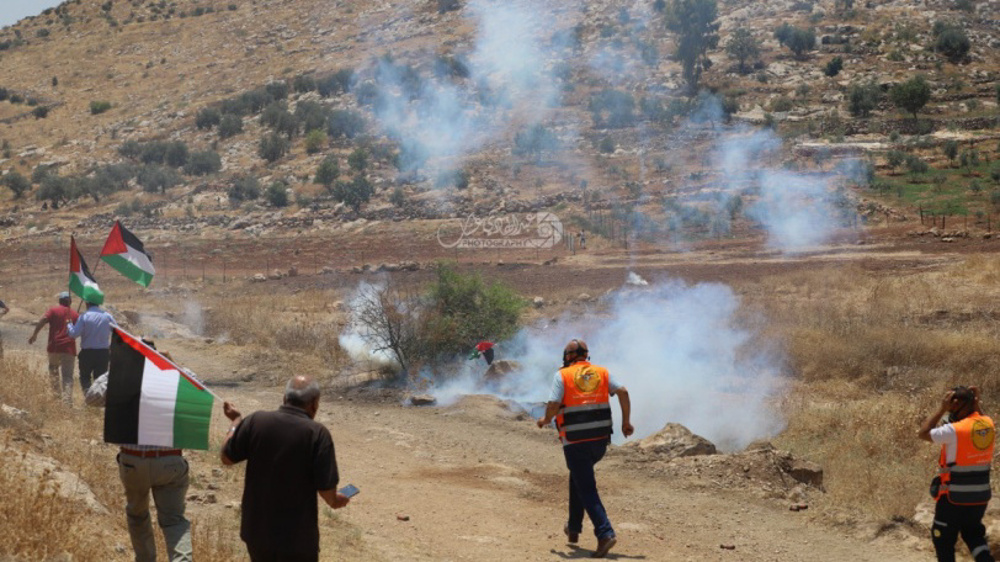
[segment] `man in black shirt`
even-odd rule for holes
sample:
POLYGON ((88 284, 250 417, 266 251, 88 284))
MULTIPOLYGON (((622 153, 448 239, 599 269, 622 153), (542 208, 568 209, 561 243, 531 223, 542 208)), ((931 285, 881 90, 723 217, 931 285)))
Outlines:
POLYGON ((222 446, 221 459, 224 466, 247 460, 246 479, 242 502, 241 537, 247 546, 252 562, 317 562, 319 557, 319 541, 317 493, 334 509, 346 506, 350 500, 336 490, 339 478, 333 441, 328 430, 314 419, 319 406, 320 392, 318 384, 308 376, 295 376, 286 385, 283 405, 276 411, 254 413, 243 420, 239 411, 228 402, 224 403, 224 413, 233 423, 222 446))

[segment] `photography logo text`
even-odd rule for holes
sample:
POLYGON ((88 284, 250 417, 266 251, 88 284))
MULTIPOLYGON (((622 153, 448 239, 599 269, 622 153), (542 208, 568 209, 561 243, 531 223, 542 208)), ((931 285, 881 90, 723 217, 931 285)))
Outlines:
POLYGON ((437 232, 437 238, 442 247, 450 249, 502 249, 506 248, 537 249, 552 248, 563 239, 563 224, 553 213, 545 212, 520 214, 491 214, 485 217, 470 216, 460 219, 456 219, 440 226, 437 232))

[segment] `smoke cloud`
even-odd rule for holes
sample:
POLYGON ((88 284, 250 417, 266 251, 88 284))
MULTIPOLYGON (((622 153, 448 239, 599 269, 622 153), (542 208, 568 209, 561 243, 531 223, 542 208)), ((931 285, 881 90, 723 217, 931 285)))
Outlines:
MULTIPOLYGON (((626 288, 609 297, 605 311, 581 310, 566 314, 556 321, 524 328, 512 341, 499 344, 496 358, 516 360, 521 368, 498 382, 486 384, 481 377, 486 368, 482 361, 465 361, 458 376, 436 386, 433 392, 444 405, 466 394, 487 393, 528 406, 546 401, 566 343, 573 338, 583 338, 588 344, 593 362, 607 367, 617 381, 628 388, 632 403, 632 422, 638 439, 656 432, 669 422, 678 422, 727 450, 739 450, 754 440, 771 436, 783 429, 783 421, 766 403, 784 387, 783 360, 779 352, 762 347, 753 330, 739 325, 737 318, 740 300, 728 286, 712 283, 688 285, 675 281, 661 281, 644 288, 626 288)), ((621 442, 618 400, 612 399, 616 429, 615 442, 621 442)))

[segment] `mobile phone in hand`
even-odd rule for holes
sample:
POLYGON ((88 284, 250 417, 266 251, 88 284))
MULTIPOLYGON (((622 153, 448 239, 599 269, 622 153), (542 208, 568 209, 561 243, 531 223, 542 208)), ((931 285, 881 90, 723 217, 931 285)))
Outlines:
POLYGON ((352 484, 350 484, 337 491, 348 498, 350 498, 358 494, 360 491, 357 487, 352 484))

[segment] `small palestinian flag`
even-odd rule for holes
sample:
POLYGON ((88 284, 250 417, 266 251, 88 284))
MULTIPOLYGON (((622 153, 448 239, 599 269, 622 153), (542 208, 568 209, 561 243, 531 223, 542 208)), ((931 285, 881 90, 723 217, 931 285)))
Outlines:
POLYGON ((96 280, 87 266, 85 260, 75 244, 75 239, 71 237, 70 273, 69 282, 69 289, 86 302, 97 304, 102 304, 104 300, 104 294, 100 289, 96 280))
POLYGON ((121 273, 126 277, 145 287, 149 285, 155 273, 151 258, 144 250, 142 242, 121 224, 117 220, 106 241, 100 256, 107 264, 121 273))
POLYGON ((207 450, 209 429, 214 396, 203 384, 145 343, 120 329, 114 328, 110 350, 110 365, 106 398, 104 438, 105 442, 123 445, 154 445, 175 448, 207 450))

